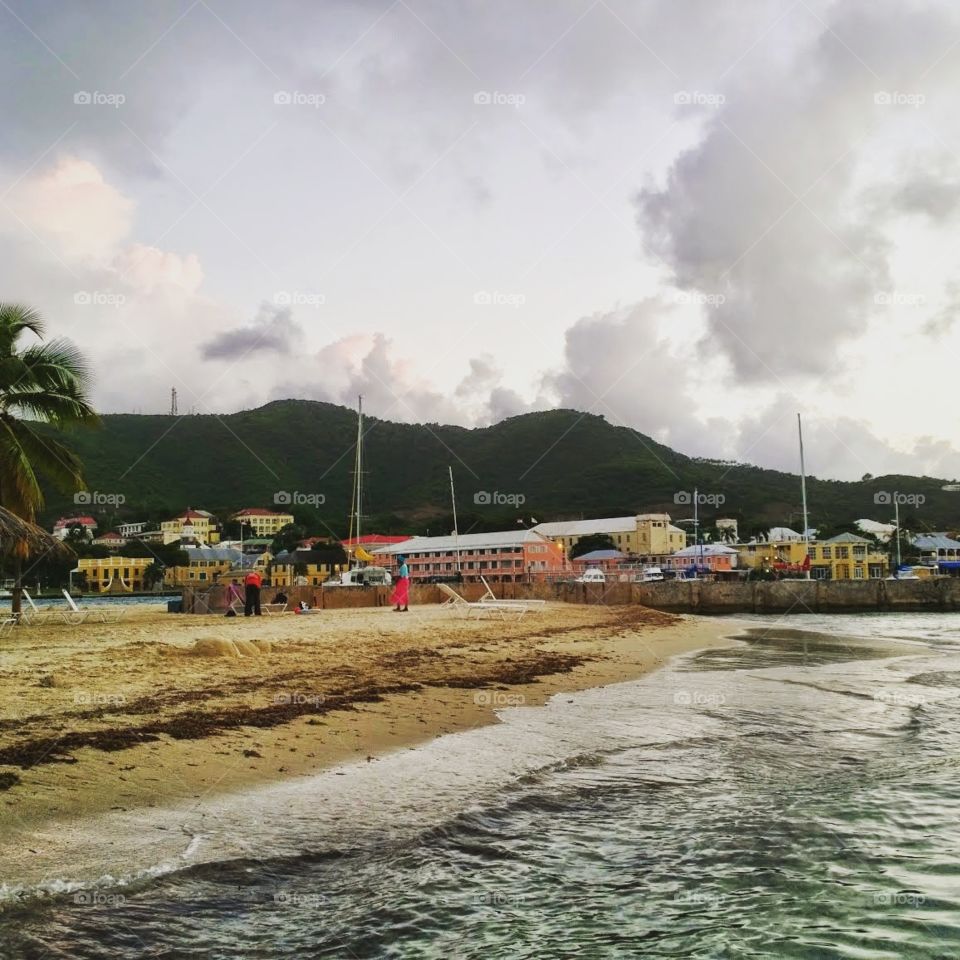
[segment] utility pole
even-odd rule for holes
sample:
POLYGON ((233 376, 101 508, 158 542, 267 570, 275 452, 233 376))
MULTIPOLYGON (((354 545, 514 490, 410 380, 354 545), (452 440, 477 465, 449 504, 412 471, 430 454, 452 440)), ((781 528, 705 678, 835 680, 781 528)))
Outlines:
POLYGON ((457 520, 455 494, 452 466, 448 466, 450 485, 453 516, 455 549, 456 561, 456 570, 459 575, 461 572, 461 557, 459 548, 458 525, 457 520))
MULTIPOLYGON (((809 557, 808 524, 807 503, 805 479, 805 468, 801 418, 800 413, 797 414, 801 475, 801 484, 803 519, 803 539, 807 553, 809 557)), ((811 575, 808 563, 805 575, 805 579, 810 579, 811 575)))
POLYGON ((172 387, 171 392, 170 415, 173 416, 178 416, 177 392, 176 387, 172 387))

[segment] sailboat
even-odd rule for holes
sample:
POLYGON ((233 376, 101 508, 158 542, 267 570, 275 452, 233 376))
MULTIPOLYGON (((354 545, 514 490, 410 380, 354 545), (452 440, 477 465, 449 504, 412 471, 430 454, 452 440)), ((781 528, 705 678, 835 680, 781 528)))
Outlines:
POLYGON ((349 526, 348 546, 346 550, 348 557, 348 568, 324 583, 323 587, 350 587, 374 585, 387 585, 391 583, 391 574, 383 567, 370 565, 375 558, 357 542, 361 536, 361 531, 363 516, 363 436, 363 421, 362 396, 358 396, 358 418, 354 470, 354 479, 349 526))

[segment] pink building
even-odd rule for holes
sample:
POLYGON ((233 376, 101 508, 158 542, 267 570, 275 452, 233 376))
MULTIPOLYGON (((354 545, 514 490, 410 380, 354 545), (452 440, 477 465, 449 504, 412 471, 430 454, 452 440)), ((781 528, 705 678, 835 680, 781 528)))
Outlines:
POLYGON ((558 574, 566 568, 564 549, 551 540, 531 530, 518 530, 442 537, 413 537, 402 543, 379 548, 375 552, 376 560, 395 572, 397 555, 403 555, 407 560, 412 581, 454 577, 459 571, 465 581, 478 581, 481 576, 490 581, 512 582, 558 574))

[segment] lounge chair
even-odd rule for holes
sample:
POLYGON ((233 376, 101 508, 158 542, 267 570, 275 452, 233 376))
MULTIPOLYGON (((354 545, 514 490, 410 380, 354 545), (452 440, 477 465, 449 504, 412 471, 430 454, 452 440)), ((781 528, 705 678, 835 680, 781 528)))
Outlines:
POLYGON ((494 614, 505 620, 510 614, 519 619, 527 612, 527 608, 516 603, 491 600, 472 602, 468 601, 447 584, 439 583, 437 588, 448 597, 443 605, 450 605, 456 610, 462 611, 466 618, 471 618, 475 613, 479 619, 488 614, 494 614))
POLYGON ((70 609, 66 611, 60 611, 65 622, 83 622, 86 618, 103 623, 116 623, 126 614, 128 608, 117 605, 97 604, 83 607, 79 607, 65 588, 62 593, 70 609))
POLYGON ((17 619, 11 616, 0 621, 0 637, 9 632, 12 631, 13 627, 17 625, 17 619))
POLYGON ((51 608, 42 609, 37 606, 28 592, 24 587, 21 592, 22 598, 27 602, 27 608, 21 610, 19 617, 19 622, 24 625, 32 625, 51 620, 53 612, 51 608))
POLYGON ((543 610, 547 601, 540 599, 500 599, 496 597, 491 588, 483 576, 480 579, 485 588, 485 593, 480 599, 480 603, 494 603, 504 605, 510 605, 516 607, 523 607, 526 612, 538 612, 543 610))
POLYGON ((287 603, 265 603, 261 605, 262 613, 270 615, 280 615, 286 612, 287 608, 287 603))

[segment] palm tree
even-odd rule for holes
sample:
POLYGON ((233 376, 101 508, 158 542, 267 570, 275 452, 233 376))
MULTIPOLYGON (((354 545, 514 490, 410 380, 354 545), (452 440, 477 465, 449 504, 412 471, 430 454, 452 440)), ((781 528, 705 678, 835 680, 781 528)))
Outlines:
MULTIPOLYGON (((80 491, 84 486, 81 462, 67 447, 48 433, 37 429, 39 423, 61 428, 76 424, 94 424, 99 422, 87 396, 90 381, 86 360, 68 340, 60 339, 20 346, 24 334, 32 334, 42 342, 44 334, 44 322, 34 310, 21 305, 0 303, 0 506, 32 524, 43 503, 40 476, 66 492, 80 491)), ((20 612, 22 560, 31 554, 31 543, 24 539, 14 548, 16 581, 12 605, 15 614, 20 612)))

